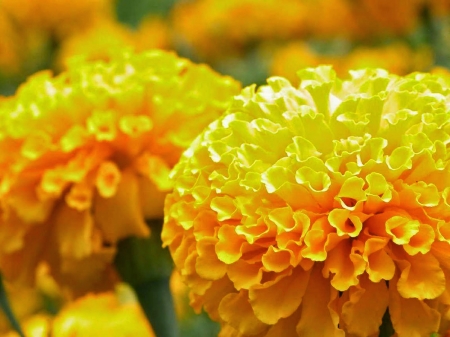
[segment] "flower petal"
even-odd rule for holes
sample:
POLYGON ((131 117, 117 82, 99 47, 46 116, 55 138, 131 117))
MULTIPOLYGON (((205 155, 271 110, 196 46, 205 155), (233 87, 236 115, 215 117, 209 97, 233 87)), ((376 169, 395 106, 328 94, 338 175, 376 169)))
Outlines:
POLYGON ((428 337, 432 335, 432 333, 438 331, 439 327, 440 315, 436 310, 430 308, 424 301, 414 298, 404 298, 397 290, 398 286, 397 283, 398 278, 394 277, 390 282, 389 287, 390 302, 389 303, 389 310, 392 323, 398 337, 428 337))
POLYGON ((268 282, 260 286, 252 287, 249 291, 249 295, 250 303, 256 316, 261 321, 268 324, 275 324, 282 318, 288 317, 296 311, 300 305, 308 284, 310 271, 306 271, 299 267, 293 269, 290 273, 279 279, 274 281, 268 282))
POLYGON ((383 281, 376 283, 370 281, 366 275, 362 275, 360 279, 360 284, 356 287, 351 287, 349 290, 349 301, 343 304, 342 309, 342 318, 346 325, 346 332, 358 336, 370 336, 377 333, 382 322, 382 318, 385 312, 389 302, 389 294, 387 286, 383 281))
POLYGON ((332 310, 329 306, 332 300, 337 297, 337 291, 332 287, 327 279, 323 277, 322 272, 323 265, 320 263, 316 263, 312 270, 307 288, 303 297, 301 308, 301 318, 296 328, 298 336, 307 337, 327 336, 328 337, 345 337, 345 332, 338 328, 339 318, 332 310))

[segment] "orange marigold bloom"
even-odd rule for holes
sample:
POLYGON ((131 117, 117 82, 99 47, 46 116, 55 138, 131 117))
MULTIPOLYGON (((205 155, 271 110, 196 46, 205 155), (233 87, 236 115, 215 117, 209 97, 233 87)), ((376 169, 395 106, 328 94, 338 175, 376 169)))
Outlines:
POLYGON ((169 29, 167 24, 160 17, 147 17, 136 31, 114 20, 98 20, 89 27, 62 40, 55 62, 58 69, 66 69, 72 58, 79 60, 99 60, 108 61, 116 54, 120 54, 126 48, 138 52, 142 52, 151 49, 168 49, 170 44, 169 29))
POLYGON ((229 77, 219 75, 205 65, 196 65, 169 52, 151 51, 141 54, 124 53, 113 58, 110 63, 77 63, 66 72, 54 77, 48 72, 36 74, 20 88, 15 96, 2 101, 0 109, 0 270, 7 280, 29 282, 33 280, 37 264, 42 261, 50 265, 51 272, 58 281, 87 286, 86 280, 101 282, 100 274, 114 257, 116 241, 131 235, 144 236, 150 234, 145 219, 162 217, 165 193, 173 187, 168 175, 182 152, 209 122, 220 115, 227 105, 230 97, 239 91, 241 85, 229 77))
POLYGON ((420 73, 400 77, 379 69, 352 71, 348 80, 338 79, 330 66, 300 70, 300 86, 295 88, 284 78, 274 77, 256 91, 254 86, 244 89, 224 115, 209 126, 184 154, 172 174, 176 186, 166 199, 165 220, 162 236, 191 291, 192 304, 198 311, 202 307, 223 325, 222 336, 312 336, 372 336, 377 334, 387 308, 397 337, 426 336, 448 330, 450 255, 450 175, 449 166, 450 122, 450 81, 435 75, 420 73))
POLYGON ((0 0, 0 6, 24 29, 39 29, 50 32, 59 36, 65 35, 69 33, 75 32, 79 29, 88 25, 99 17, 112 17, 113 11, 113 0, 47 0, 43 1, 37 0, 0 0))
POLYGON ((271 39, 288 39, 294 37, 304 30, 305 7, 302 1, 292 0, 285 0, 281 6, 278 1, 272 0, 259 1, 255 0, 222 1, 218 0, 198 0, 190 2, 180 2, 176 4, 173 13, 173 21, 175 34, 178 39, 194 48, 193 52, 197 53, 203 57, 215 58, 242 53, 248 47, 256 41, 271 39))
POLYGON ((279 48, 273 55, 270 68, 271 75, 278 76, 283 76, 293 83, 298 83, 298 78, 295 70, 307 67, 314 67, 320 64, 331 64, 340 76, 346 76, 351 69, 364 68, 382 68, 387 70, 392 73, 399 75, 405 75, 414 71, 425 71, 429 69, 432 63, 432 51, 428 48, 424 47, 414 50, 403 43, 393 43, 388 45, 375 47, 367 46, 359 46, 352 50, 348 54, 341 56, 323 55, 316 52, 304 42, 300 41, 295 41, 279 48))

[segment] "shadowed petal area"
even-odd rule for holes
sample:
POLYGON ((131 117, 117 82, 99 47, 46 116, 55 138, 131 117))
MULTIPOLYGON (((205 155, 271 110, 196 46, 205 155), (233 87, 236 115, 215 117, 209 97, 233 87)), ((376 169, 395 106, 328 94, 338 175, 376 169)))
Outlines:
POLYGON ((439 330, 440 315, 438 311, 429 307, 424 301, 414 298, 403 298, 397 290, 397 284, 398 278, 394 277, 390 282, 389 293, 390 298, 389 303, 389 310, 392 323, 398 337, 427 337, 439 330))
POLYGON ((248 296, 246 291, 243 290, 238 293, 231 293, 225 296, 220 303, 219 308, 219 312, 221 319, 245 335, 254 336, 267 330, 268 326, 260 321, 255 315, 251 306, 248 300, 248 296))
POLYGON ((417 298, 421 300, 426 299, 434 299, 443 293, 446 287, 445 276, 437 259, 431 254, 419 254, 412 256, 403 253, 403 259, 398 259, 396 262, 401 272, 397 285, 398 292, 405 298, 417 298))
POLYGON ((340 337, 345 337, 345 332, 338 328, 339 317, 329 306, 333 299, 337 297, 337 291, 332 288, 328 280, 322 276, 321 265, 317 263, 312 269, 308 285, 305 292, 302 302, 301 311, 301 317, 296 328, 298 336, 311 337, 321 336, 340 337))
POLYGON ((356 336, 370 336, 377 333, 382 322, 382 318, 388 306, 389 300, 389 291, 384 281, 376 283, 371 282, 366 276, 362 276, 360 280, 360 286, 352 287, 348 290, 349 294, 349 300, 343 304, 341 314, 344 321, 347 326, 347 332, 356 336))
POLYGON ((310 271, 306 271, 298 267, 278 280, 272 282, 268 282, 260 286, 255 286, 249 290, 249 295, 250 303, 257 317, 263 322, 269 324, 273 324, 277 323, 279 319, 288 317, 294 313, 300 305, 308 284, 310 271))

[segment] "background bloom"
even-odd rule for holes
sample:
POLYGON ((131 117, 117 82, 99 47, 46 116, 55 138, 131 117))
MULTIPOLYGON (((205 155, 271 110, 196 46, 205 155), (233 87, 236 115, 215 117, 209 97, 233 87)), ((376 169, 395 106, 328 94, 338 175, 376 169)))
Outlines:
POLYGON ((243 90, 223 116, 209 126, 184 154, 172 173, 176 186, 166 200, 166 218, 162 236, 191 291, 191 304, 198 310, 203 307, 212 318, 222 323, 222 336, 376 336, 387 308, 397 336, 426 336, 448 330, 448 285, 450 245, 448 227, 450 221, 448 144, 450 139, 450 95, 449 78, 421 73, 400 77, 379 69, 352 71, 349 80, 340 80, 329 66, 299 71, 300 85, 296 88, 283 78, 274 77, 256 91, 254 85, 243 90))
MULTIPOLYGON (((131 289, 123 284, 117 287, 115 292, 111 291, 98 294, 88 294, 72 302, 65 305, 59 313, 55 316, 43 313, 39 313, 30 317, 23 322, 23 326, 24 332, 27 337, 44 337, 48 336, 63 337, 82 337, 107 335, 114 337, 132 336, 149 337, 155 337, 154 333, 151 327, 147 321, 131 289)), ((1 335, 4 337, 19 337, 17 333, 12 331, 1 335)))
POLYGON ((172 187, 168 174, 182 152, 201 130, 227 107, 229 98, 239 90, 239 83, 228 77, 221 76, 204 65, 196 65, 171 53, 159 51, 152 51, 142 54, 123 53, 112 58, 110 63, 77 63, 66 72, 56 77, 47 72, 38 73, 19 89, 15 96, 2 101, 0 107, 0 213, 0 271, 10 281, 32 283, 36 266, 43 261, 48 262, 52 274, 60 282, 78 286, 85 290, 92 290, 93 284, 106 285, 101 276, 114 256, 116 242, 127 235, 146 236, 150 232, 144 220, 162 216, 162 205, 165 194, 172 187))

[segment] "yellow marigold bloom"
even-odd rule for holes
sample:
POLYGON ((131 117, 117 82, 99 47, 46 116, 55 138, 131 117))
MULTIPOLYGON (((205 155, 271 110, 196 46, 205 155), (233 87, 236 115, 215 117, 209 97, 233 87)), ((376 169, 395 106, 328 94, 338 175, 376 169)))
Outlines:
POLYGON ((58 337, 87 337, 102 336, 121 337, 128 336, 151 337, 155 336, 152 330, 136 300, 129 301, 124 303, 119 300, 116 294, 110 292, 97 295, 87 295, 64 307, 52 323, 52 332, 51 336, 58 337))
MULTIPOLYGON (((46 337, 51 336, 51 328, 52 316, 45 314, 37 314, 30 317, 23 322, 21 326, 26 337, 46 337)), ((10 331, 1 335, 3 337, 20 337, 18 333, 14 331, 10 331)))
POLYGON ((213 58, 233 54, 239 54, 256 41, 271 39, 288 39, 294 37, 304 30, 304 18, 305 14, 303 1, 291 0, 283 1, 282 6, 278 1, 272 0, 261 1, 257 0, 237 0, 232 1, 210 0, 197 0, 192 2, 180 2, 174 6, 173 17, 174 29, 176 37, 194 48, 194 52, 198 53, 200 56, 213 58))
POLYGON ((38 262, 47 262, 53 275, 60 282, 90 286, 86 280, 101 283, 100 273, 114 257, 116 241, 131 235, 144 236, 150 234, 145 219, 162 217, 165 193, 173 187, 168 174, 184 150, 202 129, 223 112, 230 97, 239 91, 241 85, 229 77, 221 76, 205 65, 197 65, 168 52, 150 51, 142 54, 124 53, 113 58, 110 63, 80 63, 56 77, 47 72, 36 74, 20 88, 15 96, 3 101, 0 107, 0 206, 2 216, 0 222, 0 271, 10 281, 32 282, 38 262))
POLYGON ((387 308, 397 337, 426 336, 448 330, 450 231, 449 169, 450 117, 450 81, 435 75, 418 72, 402 78, 380 69, 351 71, 349 80, 340 80, 330 66, 300 70, 300 85, 295 87, 282 77, 274 77, 256 91, 254 86, 245 88, 223 116, 209 126, 184 154, 173 171, 174 191, 166 198, 163 243, 169 247, 177 267, 191 289, 192 305, 198 310, 202 307, 223 325, 222 336, 312 336, 376 336, 387 308))
MULTIPOLYGON (((89 337, 100 336, 123 337, 127 336, 150 337, 155 337, 154 332, 145 317, 131 289, 125 285, 119 285, 116 292, 108 292, 97 294, 89 294, 65 305, 55 318, 46 314, 36 314, 22 322, 22 327, 26 337, 45 337, 49 336, 58 337, 89 337)), ((4 337, 16 337, 20 336, 15 332, 11 331, 1 336, 4 337)))

